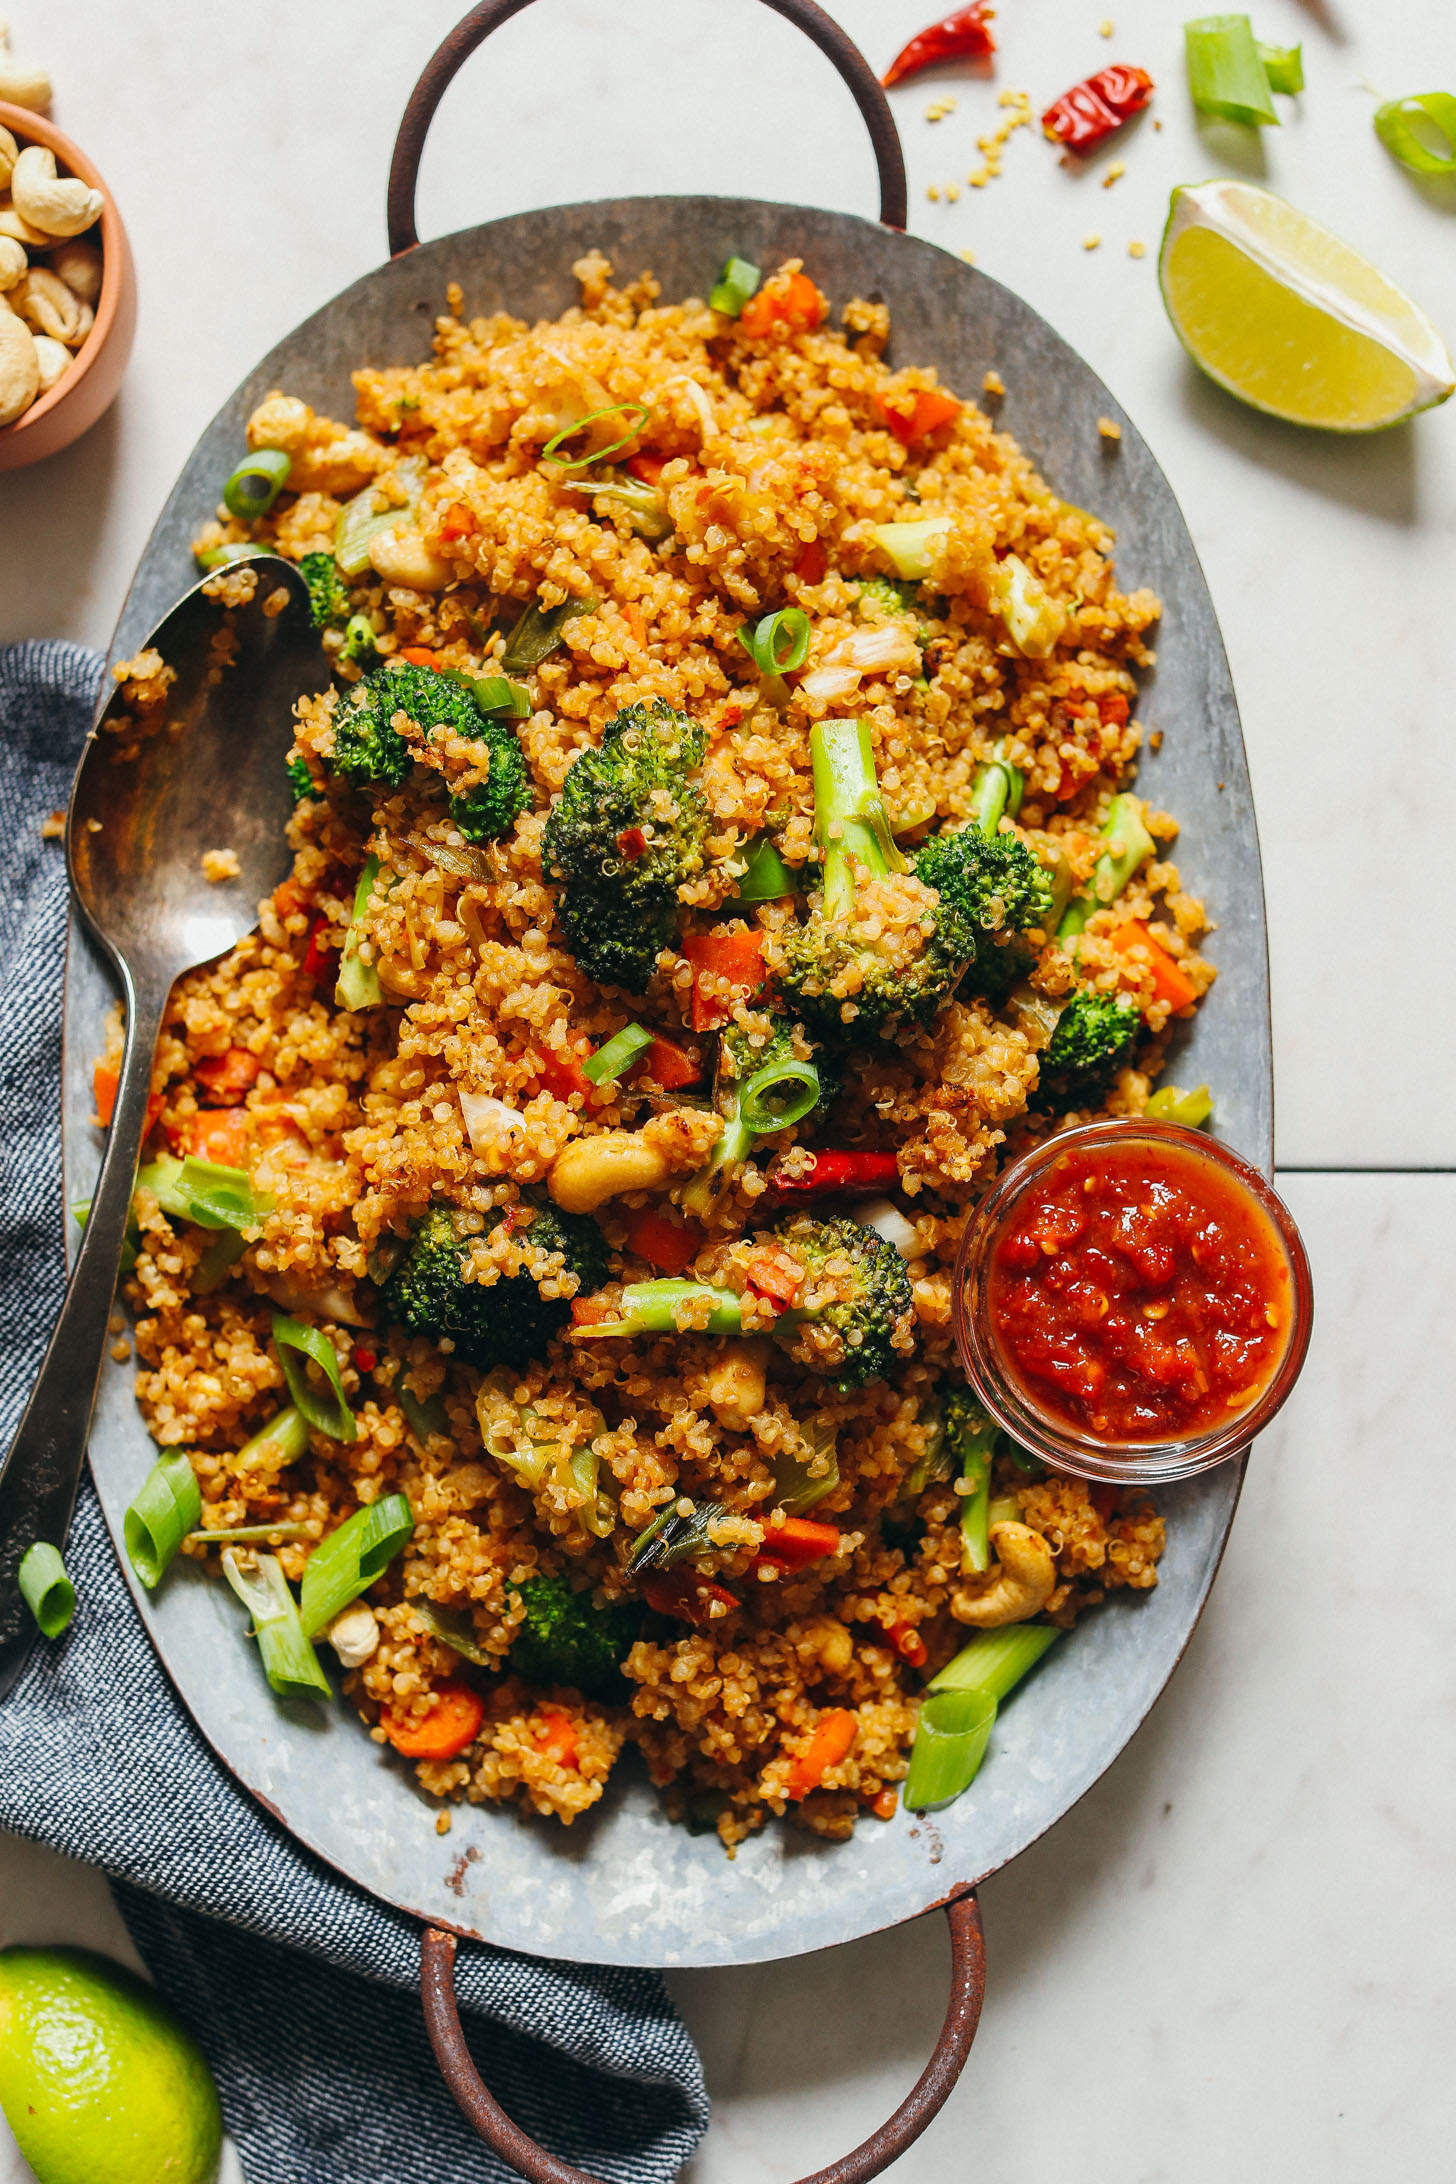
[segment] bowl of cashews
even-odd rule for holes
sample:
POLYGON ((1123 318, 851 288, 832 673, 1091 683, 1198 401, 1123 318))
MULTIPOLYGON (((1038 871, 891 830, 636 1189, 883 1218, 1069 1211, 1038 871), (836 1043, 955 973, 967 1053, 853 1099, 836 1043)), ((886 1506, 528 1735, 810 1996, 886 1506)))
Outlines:
POLYGON ((136 314, 136 282, 130 247, 111 195, 85 154, 36 109, 0 99, 0 471, 26 466, 71 444, 103 414, 119 388, 132 345, 136 314))

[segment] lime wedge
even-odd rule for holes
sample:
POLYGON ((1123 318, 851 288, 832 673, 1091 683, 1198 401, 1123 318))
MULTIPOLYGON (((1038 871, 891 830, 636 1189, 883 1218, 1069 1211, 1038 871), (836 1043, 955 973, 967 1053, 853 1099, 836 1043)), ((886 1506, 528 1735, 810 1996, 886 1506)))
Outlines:
POLYGON ((1434 325, 1408 297, 1340 239, 1272 193, 1242 181, 1220 180, 1174 190, 1160 254, 1159 277, 1166 310, 1187 351, 1204 372, 1240 399, 1279 418, 1335 432, 1381 430, 1448 398, 1456 387, 1450 356, 1434 325))

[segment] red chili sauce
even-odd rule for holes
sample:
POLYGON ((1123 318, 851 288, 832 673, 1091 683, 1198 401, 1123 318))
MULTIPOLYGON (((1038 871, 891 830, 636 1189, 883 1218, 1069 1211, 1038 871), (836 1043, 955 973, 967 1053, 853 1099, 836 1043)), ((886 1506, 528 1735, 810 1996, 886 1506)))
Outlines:
POLYGON ((1291 1283, 1285 1256, 1274 1226, 1231 1175, 1172 1144, 1144 1144, 1068 1153, 1026 1191, 1003 1226, 992 1251, 988 1295, 991 1327, 1028 1397, 1064 1425, 1130 1444, 1196 1436, 1217 1427, 1263 1392, 1289 1340, 1291 1283))

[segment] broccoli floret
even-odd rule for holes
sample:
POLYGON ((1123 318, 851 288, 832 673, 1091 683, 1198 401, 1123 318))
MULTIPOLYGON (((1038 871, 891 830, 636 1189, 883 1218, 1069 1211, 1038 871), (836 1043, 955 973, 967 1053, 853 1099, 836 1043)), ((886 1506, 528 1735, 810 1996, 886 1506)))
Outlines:
POLYGON ((864 878, 875 880, 910 869, 895 845, 876 778, 870 733, 863 721, 816 722, 811 732, 817 838, 823 859, 823 886, 803 924, 786 928, 779 941, 778 984, 812 1029, 827 1037, 872 1038, 893 1030, 898 1022, 929 1022, 951 995, 975 948, 974 932, 954 902, 943 924, 937 908, 936 924, 918 952, 906 958, 861 941, 852 930, 856 896, 864 878))
MULTIPOLYGON (((774 1335, 806 1368, 832 1376, 844 1391, 887 1376, 906 1351, 915 1323, 912 1290, 900 1252, 874 1231, 846 1217, 827 1221, 800 1216, 775 1233, 772 1241, 801 1266, 809 1286, 826 1280, 830 1293, 820 1304, 786 1309, 775 1322, 774 1335), (829 1326, 840 1338, 840 1354, 830 1360, 813 1342, 795 1343, 796 1331, 809 1326, 829 1326)), ((640 1334, 672 1334, 681 1307, 706 1300, 710 1306, 703 1331, 716 1334, 741 1332, 741 1301, 735 1292, 701 1283, 671 1279, 627 1286, 622 1293, 620 1318, 579 1328, 576 1339, 592 1340, 640 1334)))
POLYGON ((977 953, 992 954, 998 935, 1050 924, 1053 902, 1050 876, 1029 845, 1014 833, 1001 832, 1001 818, 1020 803, 1021 776, 1003 760, 983 766, 976 781, 970 825, 962 830, 938 836, 923 848, 914 862, 917 876, 941 894, 941 916, 962 942, 969 938, 973 963, 977 953))
POLYGON ((295 805, 307 799, 317 797, 320 791, 302 754, 296 753, 285 762, 285 772, 290 785, 295 805))
POLYGON ((1122 993, 1106 994, 1085 986, 1076 992, 1058 1017, 1051 1039, 1039 1055, 1042 1079, 1054 1096, 1084 1104, 1100 1095, 1130 1056, 1141 1028, 1141 1014, 1134 1000, 1122 993))
POLYGON ((319 551, 304 555, 298 565, 308 590, 311 621, 319 629, 344 623, 349 615, 348 589, 341 579, 336 562, 330 553, 319 551))
POLYGON ((861 606, 873 603, 894 614, 914 617, 922 608, 922 586, 918 581, 874 575, 857 580, 858 602, 861 606))
MULTIPOLYGON (((465 1280, 465 1240, 452 1207, 438 1204, 428 1212, 414 1230, 408 1248, 382 1287, 383 1302, 390 1317, 412 1334, 450 1337, 456 1356, 486 1371, 500 1364, 516 1368, 543 1356, 550 1342, 571 1317, 567 1300, 545 1297, 527 1270, 486 1285, 465 1280)), ((533 1251, 563 1254, 566 1270, 576 1276, 582 1291, 598 1288, 607 1277, 607 1246, 594 1220, 563 1213, 549 1204, 534 1208, 527 1233, 533 1251)), ((492 1229, 505 1217, 498 1211, 492 1229)))
POLYGON ((509 1666, 527 1682, 538 1687, 570 1686, 586 1697, 608 1702, 626 1696, 621 1667, 642 1629, 642 1609, 634 1602, 595 1607, 589 1589, 574 1592, 562 1576, 544 1575, 523 1581, 516 1588, 525 1612, 509 1654, 509 1666))
POLYGON ((682 1209, 700 1219, 706 1218, 759 1139, 810 1115, 823 1117, 839 1094, 840 1080, 824 1049, 806 1038, 789 1019, 776 1019, 773 1035, 756 1046, 741 1027, 732 1024, 720 1034, 714 1099, 725 1124, 707 1165, 684 1187, 681 1198, 682 1209), (771 1069, 782 1072, 777 1081, 757 1086, 748 1115, 743 1112, 742 1095, 752 1081, 771 1069), (806 1043, 810 1050, 807 1061, 801 1052, 806 1043))
POLYGON ((625 707, 607 726, 601 745, 576 757, 543 833, 543 857, 559 882, 558 909, 569 945, 583 971, 598 983, 619 985, 636 994, 645 990, 660 951, 676 937, 679 887, 702 870, 708 819, 705 798, 688 776, 702 762, 706 732, 660 700, 625 707))
POLYGON ((451 813, 462 834, 475 843, 506 833, 531 800, 530 780, 516 735, 504 722, 482 713, 469 691, 448 675, 414 664, 369 673, 340 704, 336 714, 333 761, 336 772, 355 785, 402 786, 414 763, 410 745, 391 723, 402 713, 429 739, 448 732, 485 745, 491 757, 486 781, 451 800, 451 813))

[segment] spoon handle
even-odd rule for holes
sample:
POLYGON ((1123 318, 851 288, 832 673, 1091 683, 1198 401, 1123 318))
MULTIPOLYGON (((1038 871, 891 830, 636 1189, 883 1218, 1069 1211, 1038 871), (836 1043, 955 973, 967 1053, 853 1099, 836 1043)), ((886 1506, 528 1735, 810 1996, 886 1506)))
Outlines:
POLYGON ((0 1472, 0 1701, 5 1697, 24 1665, 37 1630, 16 1581, 20 1560, 34 1542, 46 1541, 63 1550, 81 1473, 145 1125, 155 1047, 169 988, 140 988, 123 966, 127 1026, 125 1049, 104 1157, 80 1249, 36 1384, 0 1472))

